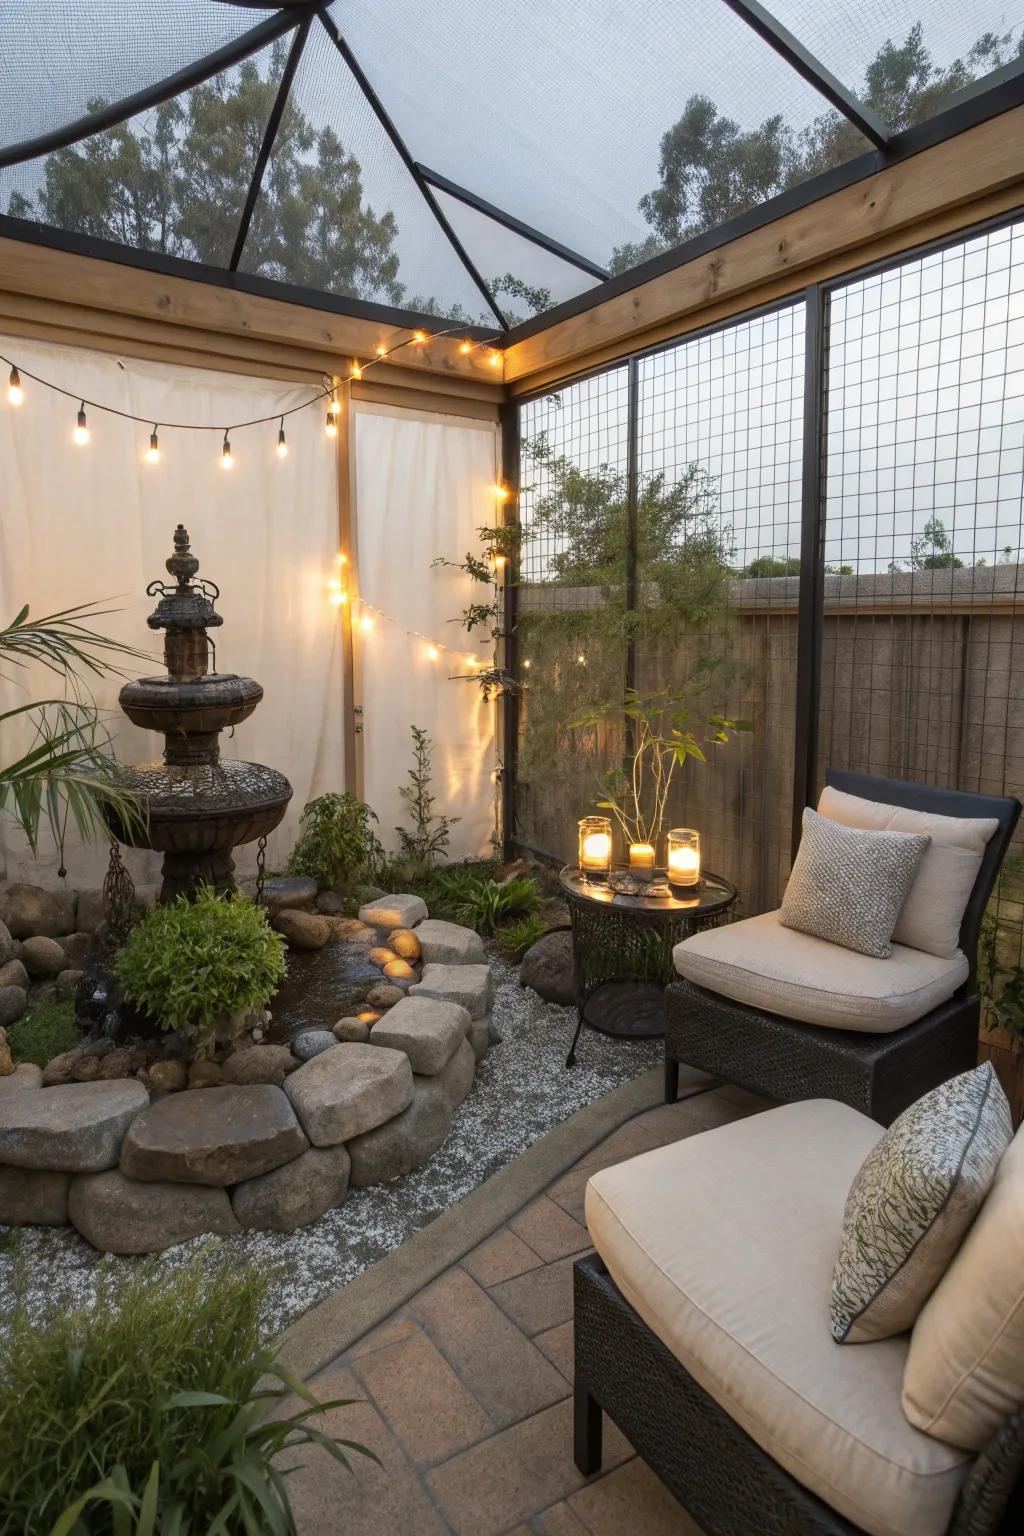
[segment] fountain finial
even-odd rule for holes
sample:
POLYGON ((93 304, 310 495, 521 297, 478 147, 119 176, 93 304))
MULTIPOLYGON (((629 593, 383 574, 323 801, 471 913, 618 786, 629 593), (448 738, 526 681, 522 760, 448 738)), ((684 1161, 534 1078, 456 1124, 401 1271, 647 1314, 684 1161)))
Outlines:
POLYGON ((179 588, 186 587, 199 568, 198 558, 190 554, 190 543, 188 533, 183 524, 178 523, 173 536, 174 551, 164 564, 170 575, 175 576, 179 588))

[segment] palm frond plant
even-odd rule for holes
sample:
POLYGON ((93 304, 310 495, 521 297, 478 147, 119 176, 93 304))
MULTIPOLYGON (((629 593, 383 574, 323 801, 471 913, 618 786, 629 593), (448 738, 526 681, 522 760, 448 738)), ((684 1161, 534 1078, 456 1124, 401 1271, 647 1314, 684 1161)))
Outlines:
POLYGON ((17 675, 3 669, 3 663, 20 671, 38 663, 64 682, 64 695, 21 703, 0 713, 0 733, 17 721, 30 724, 32 735, 29 747, 11 762, 0 761, 0 810, 13 817, 35 854, 41 825, 45 822, 58 845, 62 845, 69 819, 84 840, 106 835, 108 813, 128 829, 142 829, 145 819, 143 806, 126 786, 116 761, 104 716, 88 691, 88 680, 123 674, 116 661, 121 658, 148 659, 144 653, 100 633, 91 623, 115 611, 85 603, 32 620, 28 604, 0 632, 0 676, 14 683, 17 675))

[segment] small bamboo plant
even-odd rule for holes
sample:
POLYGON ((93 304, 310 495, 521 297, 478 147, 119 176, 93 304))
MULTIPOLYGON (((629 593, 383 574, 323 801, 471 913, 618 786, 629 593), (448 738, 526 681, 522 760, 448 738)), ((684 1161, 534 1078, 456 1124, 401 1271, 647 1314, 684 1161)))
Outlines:
POLYGON ((730 719, 720 714, 707 715, 705 723, 707 734, 701 743, 691 726, 691 693, 662 690, 644 694, 628 688, 624 699, 595 704, 570 725, 576 731, 596 727, 610 718, 625 717, 629 746, 625 764, 608 770, 598 781, 602 797, 596 807, 614 816, 629 845, 647 843, 656 847, 663 831, 675 771, 691 758, 706 762, 706 747, 728 744, 735 733, 752 730, 751 722, 730 719))

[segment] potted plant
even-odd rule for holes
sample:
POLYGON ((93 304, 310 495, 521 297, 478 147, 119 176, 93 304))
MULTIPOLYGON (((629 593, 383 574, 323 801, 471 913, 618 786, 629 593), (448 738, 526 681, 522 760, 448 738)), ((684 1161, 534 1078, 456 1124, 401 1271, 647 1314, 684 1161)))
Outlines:
POLYGON ((226 897, 205 886, 192 900, 182 897, 147 914, 131 933, 114 960, 114 972, 127 1001, 156 1021, 161 1029, 186 1038, 195 1055, 206 1055, 237 1040, 255 1010, 263 1009, 286 971, 285 940, 270 927, 264 911, 239 893, 226 897))

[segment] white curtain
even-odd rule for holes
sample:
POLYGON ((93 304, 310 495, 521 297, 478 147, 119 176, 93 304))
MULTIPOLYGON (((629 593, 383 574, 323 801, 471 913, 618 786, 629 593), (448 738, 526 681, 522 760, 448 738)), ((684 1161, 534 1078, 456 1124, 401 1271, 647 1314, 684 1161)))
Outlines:
MULTIPOLYGON (((151 421, 228 424, 279 413, 310 398, 311 389, 3 337, 0 350, 28 370, 86 397, 146 417, 146 427, 93 411, 88 412, 91 443, 79 448, 71 442, 79 400, 62 398, 24 378, 26 401, 17 409, 6 404, 6 368, 0 393, 0 616, 6 624, 26 601, 34 617, 89 600, 120 610, 95 626, 152 654, 152 663, 126 663, 132 675, 161 672, 162 637, 144 624, 157 599, 145 597, 146 583, 162 576, 177 522, 187 525, 202 575, 219 584, 223 628, 214 631, 218 670, 254 676, 266 693, 252 717, 222 742, 223 755, 263 762, 284 772, 295 789, 289 816, 271 840, 270 861, 282 860, 294 839, 298 814, 307 798, 342 784, 342 674, 338 617, 327 590, 338 548, 337 469, 318 406, 285 420, 289 455, 276 459, 278 422, 232 432, 233 470, 220 468, 221 438, 218 432, 185 433, 160 425, 160 464, 145 463, 151 421)), ((97 702, 112 711, 119 757, 127 763, 160 757, 163 738, 130 726, 115 710, 119 678, 96 685, 97 702)), ((37 864, 0 815, 0 872, 35 881, 52 875, 58 863, 52 849, 37 864)), ((70 884, 94 885, 102 876, 107 850, 78 847, 71 840, 66 853, 70 884)), ((35 673, 0 679, 0 709, 53 690, 53 680, 35 673)), ((0 744, 0 762, 14 759, 29 737, 8 727, 0 744)), ((156 879, 156 856, 135 856, 136 877, 156 879)), ((239 852, 239 870, 252 868, 253 848, 239 852)))
POLYGON ((496 505, 493 491, 499 467, 499 438, 494 424, 382 407, 359 406, 355 422, 359 573, 362 597, 379 609, 368 631, 355 624, 362 684, 365 798, 378 814, 384 845, 396 848, 395 826, 410 823, 399 793, 412 761, 411 723, 426 728, 434 742, 432 789, 437 797, 436 812, 462 818, 453 830, 450 855, 488 854, 495 825, 494 702, 484 703, 477 682, 450 680, 471 670, 468 658, 489 659, 494 651, 489 634, 476 629, 470 638, 456 621, 469 602, 487 600, 488 590, 456 571, 431 568, 436 556, 460 561, 468 550, 479 550, 478 527, 494 522, 496 505), (448 647, 432 660, 431 644, 448 647))

